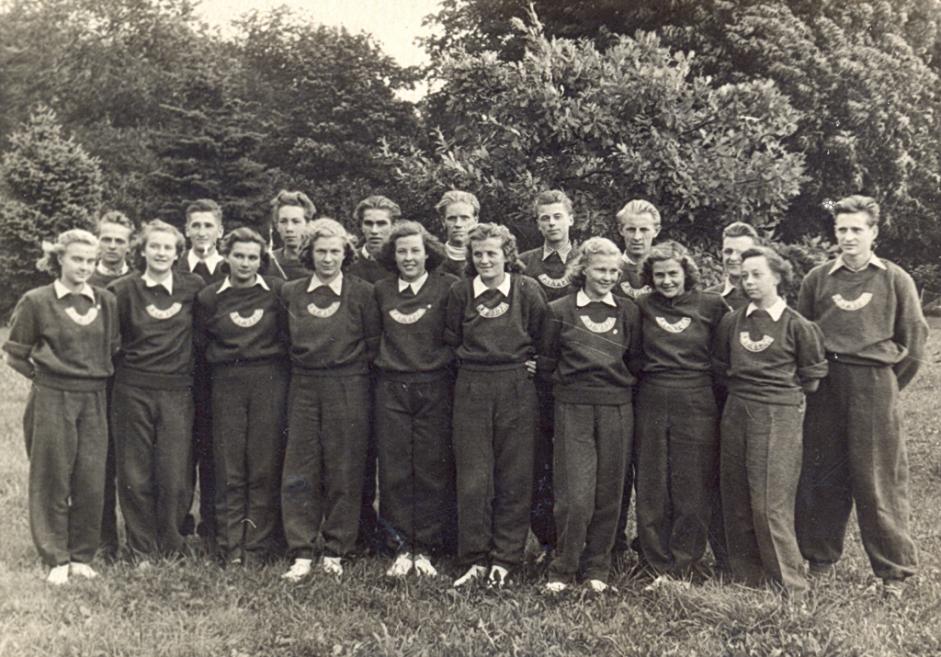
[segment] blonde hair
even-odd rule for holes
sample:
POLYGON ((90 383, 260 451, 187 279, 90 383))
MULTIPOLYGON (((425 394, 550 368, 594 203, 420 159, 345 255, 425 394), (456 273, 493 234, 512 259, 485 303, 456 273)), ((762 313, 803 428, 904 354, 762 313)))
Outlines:
POLYGON ((181 256, 185 249, 185 239, 183 235, 177 228, 170 224, 158 219, 154 219, 143 225, 133 244, 132 250, 135 267, 141 272, 146 272, 146 259, 144 256, 144 250, 152 233, 163 232, 171 235, 175 238, 176 253, 177 259, 181 256))
POLYGON ((39 270, 47 272, 58 278, 62 272, 60 258, 64 253, 69 245, 77 243, 92 246, 97 250, 99 245, 97 237, 92 233, 83 229, 76 228, 65 231, 57 236, 55 242, 43 241, 41 245, 43 256, 37 261, 36 265, 39 270))
POLYGON ((654 220, 655 225, 659 227, 661 224, 661 216, 659 211, 653 204, 648 201, 640 199, 634 199, 625 204, 616 215, 619 225, 624 222, 627 216, 647 214, 651 216, 654 220))
POLYGON ((310 223, 305 237, 298 254, 300 263, 309 270, 314 270, 313 247, 317 239, 338 237, 344 242, 344 256, 341 268, 344 272, 356 259, 356 247, 357 241, 355 237, 347 231, 341 223, 334 219, 326 217, 321 217, 310 223))
POLYGON ((584 271, 589 265, 592 256, 618 256, 619 267, 623 268, 622 254, 616 244, 607 238, 599 237, 591 237, 578 247, 577 253, 568 266, 567 272, 573 285, 580 289, 585 285, 584 271))

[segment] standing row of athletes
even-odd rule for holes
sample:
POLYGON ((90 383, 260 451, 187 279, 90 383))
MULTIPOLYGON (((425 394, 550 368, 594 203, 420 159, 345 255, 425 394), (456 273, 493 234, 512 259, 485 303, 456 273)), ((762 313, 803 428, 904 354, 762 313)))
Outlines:
POLYGON ((24 423, 30 462, 29 510, 33 538, 55 584, 96 573, 89 565, 98 548, 116 549, 115 478, 130 551, 141 560, 182 551, 193 493, 193 458, 198 459, 204 529, 228 564, 266 558, 286 543, 294 562, 284 578, 300 581, 315 567, 338 576, 359 540, 391 543, 396 553, 387 575, 436 575, 434 560, 445 549, 456 518, 458 588, 478 580, 499 588, 521 563, 529 527, 552 558, 546 588, 559 592, 582 578, 597 592, 606 589, 613 549, 621 549, 632 490, 636 490, 638 549, 654 573, 684 577, 698 570, 709 542, 719 567, 749 584, 768 582, 797 593, 807 587, 805 560, 812 575, 826 574, 840 557, 848 516, 855 500, 863 542, 875 573, 894 596, 917 566, 908 526, 907 461, 897 413, 897 394, 917 372, 928 331, 912 281, 899 267, 873 254, 880 209, 869 197, 847 197, 832 210, 840 256, 812 271, 802 283, 797 311, 788 308, 780 292, 791 267, 744 223, 730 224, 723 233, 724 283, 703 292, 696 264, 681 244, 655 242, 661 215, 649 201, 629 201, 615 217, 626 249, 598 236, 576 246, 569 240, 573 206, 562 191, 543 192, 533 202, 543 246, 518 255, 514 236, 502 225, 479 222, 480 203, 468 192, 450 191, 436 205, 448 237, 443 245, 417 222, 399 221, 399 206, 383 196, 368 197, 354 211, 365 237, 361 249, 338 221, 321 217, 303 192, 281 192, 271 204, 283 247, 270 253, 265 239, 246 227, 223 234, 221 209, 212 201, 196 201, 186 212, 186 236, 160 220, 145 224, 134 242, 135 272, 125 262, 133 227, 118 213, 103 216, 96 236, 78 229, 61 234, 42 262, 57 281, 25 294, 15 310, 5 349, 10 366, 33 380, 24 423), (377 461, 380 514, 373 511, 377 461))

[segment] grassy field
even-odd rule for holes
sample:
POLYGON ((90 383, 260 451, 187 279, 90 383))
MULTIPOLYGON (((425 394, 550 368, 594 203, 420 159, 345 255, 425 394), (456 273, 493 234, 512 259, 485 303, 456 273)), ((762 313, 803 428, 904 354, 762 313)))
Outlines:
POLYGON ((543 580, 534 569, 507 591, 492 593, 481 590, 457 593, 448 588, 451 580, 390 582, 381 575, 388 563, 366 558, 351 564, 340 583, 321 575, 294 586, 278 579, 286 563, 259 569, 221 570, 207 560, 160 564, 142 573, 126 565, 100 566, 102 577, 54 589, 43 582, 45 573, 32 546, 26 515, 27 467, 20 424, 27 383, 3 365, 0 375, 0 656, 142 655, 243 657, 269 655, 542 655, 802 656, 807 655, 941 655, 941 356, 941 324, 935 323, 926 366, 902 401, 911 463, 915 537, 921 551, 922 571, 912 582, 903 601, 885 601, 862 552, 855 527, 835 578, 819 584, 803 602, 789 602, 770 592, 711 582, 687 589, 668 587, 645 592, 648 581, 631 575, 629 562, 612 581, 617 590, 597 597, 578 589, 556 597, 542 593, 543 580))

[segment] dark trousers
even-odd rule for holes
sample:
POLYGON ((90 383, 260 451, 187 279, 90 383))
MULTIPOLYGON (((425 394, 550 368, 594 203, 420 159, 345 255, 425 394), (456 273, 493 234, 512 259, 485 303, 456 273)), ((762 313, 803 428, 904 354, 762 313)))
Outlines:
POLYGON ((705 552, 718 471, 718 414, 711 386, 692 388, 675 388, 649 383, 641 383, 636 398, 635 451, 637 459, 637 525, 641 549, 647 563, 656 570, 683 576, 702 559, 705 552))
MULTIPOLYGON (((375 550, 379 550, 383 548, 386 538, 382 523, 376 511, 378 449, 376 428, 372 425, 367 439, 360 507, 360 512, 357 541, 363 548, 375 550)), ((375 382, 371 386, 373 397, 368 408, 374 408, 375 396, 375 382)))
POLYGON ((216 525, 215 516, 215 481, 214 466, 212 396, 211 390, 212 380, 209 365, 201 358, 197 358, 193 380, 193 397, 195 408, 194 422, 192 428, 193 456, 192 477, 194 482, 198 482, 199 498, 199 535, 214 539, 216 525))
POLYGON ((536 382, 538 408, 534 455, 534 467, 533 496, 530 520, 532 531, 542 546, 555 546, 557 538, 554 517, 553 471, 554 412, 555 406, 551 384, 536 382))
POLYGON ((803 564, 797 542, 794 524, 795 499, 801 469, 803 404, 796 406, 777 405, 745 400, 731 394, 726 403, 721 424, 721 490, 731 570, 735 577, 754 587, 768 581, 791 592, 807 589, 807 583, 802 571, 803 564))
POLYGON ((629 512, 635 484, 636 454, 632 445, 632 452, 627 460, 626 464, 623 488, 622 491, 614 551, 623 552, 634 546, 628 535, 629 512))
POLYGON ((193 496, 192 479, 192 453, 193 397, 190 388, 166 390, 142 387, 117 382, 113 389, 111 417, 116 446, 119 500, 124 518, 129 548, 144 555, 180 554, 185 544, 180 530, 193 496))
POLYGON ((394 375, 380 377, 376 391, 375 423, 378 448, 379 486, 382 518, 391 526, 397 550, 424 553, 441 552, 453 491, 453 455, 451 441, 451 376, 443 374, 427 380, 408 380, 394 375))
POLYGON ((51 567, 74 562, 87 563, 92 561, 98 547, 103 499, 104 467, 107 450, 106 392, 104 388, 93 391, 67 391, 55 389, 33 383, 24 414, 25 441, 29 459, 28 500, 30 527, 33 541, 44 563, 51 567))
POLYGON ((286 409, 289 374, 286 364, 253 365, 216 367, 213 372, 212 395, 215 463, 217 542, 220 553, 228 560, 253 555, 263 558, 276 551, 280 511, 280 485, 285 441, 286 409))
MULTIPOLYGON (((709 529, 708 542, 715 559, 715 568, 718 573, 727 573, 730 569, 727 544, 724 529, 724 517, 722 509, 719 481, 719 468, 717 467, 715 480, 713 485, 712 512, 709 529)), ((719 418, 721 418, 727 396, 727 390, 714 385, 713 390, 716 400, 719 418)))
POLYGON ((555 510, 558 541, 556 552, 550 567, 550 578, 560 580, 570 579, 577 574, 580 564, 587 578, 607 581, 617 526, 626 460, 631 452, 633 428, 633 412, 631 403, 612 405, 572 404, 557 402, 555 410, 556 425, 554 452, 555 510))
MULTIPOLYGON (((109 423, 107 454, 105 464, 104 503, 101 524, 101 533, 99 551, 109 558, 113 558, 117 556, 119 549, 117 510, 116 463, 114 436, 109 423)), ((106 394, 108 409, 110 409, 111 403, 113 380, 109 380, 106 394)))
POLYGON ((288 437, 282 481, 282 516, 287 544, 295 558, 313 558, 319 532, 323 534, 324 552, 327 556, 347 556, 353 549, 356 543, 367 441, 370 429, 370 383, 367 375, 332 376, 308 376, 295 373, 291 378, 288 411, 288 437))
POLYGON ((858 523, 863 544, 875 575, 885 579, 900 579, 914 574, 917 568, 917 553, 909 531, 911 510, 908 490, 909 472, 907 451, 898 416, 898 387, 894 372, 890 367, 867 367, 830 361, 829 375, 821 382, 819 390, 808 397, 803 468, 797 507, 797 529, 802 555, 813 563, 834 563, 841 557, 848 520, 855 500, 858 523))
POLYGON ((461 368, 458 373, 454 395, 453 439, 457 481, 458 529, 458 560, 463 565, 491 563, 509 568, 521 563, 529 525, 533 472, 533 460, 537 403, 535 388, 524 367, 520 365, 512 369, 477 370, 461 368))

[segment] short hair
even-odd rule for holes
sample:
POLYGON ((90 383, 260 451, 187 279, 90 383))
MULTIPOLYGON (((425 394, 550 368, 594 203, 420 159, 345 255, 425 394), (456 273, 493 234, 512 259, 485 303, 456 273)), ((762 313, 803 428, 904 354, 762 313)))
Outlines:
POLYGON ((641 265, 641 279, 644 284, 653 287, 653 265, 658 262, 663 262, 669 260, 677 260, 684 272, 684 290, 688 291, 699 288, 701 278, 699 269, 686 247, 676 241, 668 240, 653 247, 644 259, 641 265))
POLYGON ((877 226, 880 221, 880 209, 879 205, 874 198, 862 195, 852 195, 843 198, 836 202, 832 207, 831 214, 834 219, 841 214, 864 212, 868 214, 870 218, 868 226, 877 226))
POLYGON ((168 223, 158 219, 154 219, 144 224, 134 241, 132 246, 133 260, 136 269, 142 272, 146 271, 146 260, 144 256, 144 250, 151 234, 159 232, 163 232, 171 234, 175 238, 176 254, 178 259, 185 250, 186 245, 185 238, 181 232, 175 227, 168 223))
POLYGON ((62 272, 60 257, 64 254, 68 246, 72 244, 83 244, 93 247, 97 250, 99 245, 97 237, 87 230, 76 228, 67 230, 59 234, 54 242, 43 241, 41 245, 43 256, 35 263, 38 269, 49 273, 58 278, 62 272))
POLYGON ((272 223, 276 224, 278 220, 278 213, 281 207, 290 206, 299 207, 303 209, 303 214, 305 221, 310 221, 316 213, 317 209, 314 203, 304 192, 298 191, 290 191, 282 189, 278 193, 270 202, 272 210, 272 223))
POLYGON ((444 218, 447 207, 456 203, 465 203, 470 205, 473 209, 475 217, 479 216, 480 208, 480 204, 476 196, 469 192, 457 190, 451 190, 444 193, 441 198, 434 207, 440 218, 444 218))
POLYGON ((359 202, 354 210, 354 216, 358 224, 362 222, 365 211, 371 209, 375 209, 387 211, 392 222, 396 222, 401 216, 401 210, 398 204, 385 196, 379 195, 370 195, 359 202))
POLYGON ((258 232, 248 227, 239 227, 226 234, 222 239, 218 247, 218 251, 223 257, 227 257, 236 243, 253 243, 260 245, 260 266, 259 271, 263 272, 267 270, 270 260, 267 243, 258 232))
POLYGON ((741 257, 743 264, 746 259, 754 257, 765 257, 771 271, 779 276, 780 280, 778 287, 779 294, 791 283, 793 276, 793 268, 790 262, 782 256, 775 250, 766 246, 757 246, 747 249, 741 253, 741 257))
POLYGON ((538 193, 533 203, 533 207, 534 213, 538 216, 540 207, 543 206, 559 203, 563 204, 566 210, 569 214, 573 214, 573 204, 567 195, 562 190, 549 190, 538 193))
POLYGON ((213 214, 221 226, 223 219, 223 214, 222 209, 217 202, 211 199, 198 199, 187 206, 185 210, 185 220, 188 225, 192 214, 199 212, 209 212, 213 214))
POLYGON ((475 277, 478 273, 473 262, 473 243, 492 238, 501 240, 505 261, 504 268, 506 272, 515 273, 522 273, 525 268, 519 257, 516 238, 506 226, 490 222, 477 224, 469 233, 466 248, 466 260, 465 271, 469 277, 475 277))
POLYGON ((96 230, 100 235, 101 227, 104 223, 109 223, 123 226, 129 229, 132 234, 135 228, 132 221, 122 212, 115 210, 111 210, 103 213, 96 222, 96 230))
POLYGON ((573 285, 579 288, 584 287, 586 278, 584 272, 593 256, 617 256, 619 268, 623 269, 623 260, 621 251, 614 242, 606 238, 600 237, 592 237, 581 244, 577 249, 575 257, 571 261, 567 268, 567 273, 573 285))
POLYGON ((638 215, 647 214, 651 216, 654 220, 655 225, 661 226, 661 216, 659 211, 653 204, 648 201, 640 199, 635 199, 628 202, 617 212, 616 217, 619 224, 623 223, 626 217, 632 215, 638 215))
POLYGON ((396 241, 401 238, 419 235, 422 239, 427 257, 426 266, 426 271, 434 271, 446 258, 444 247, 439 240, 435 237, 420 223, 413 221, 402 221, 395 224, 387 238, 382 245, 376 259, 383 266, 390 271, 397 272, 397 265, 395 259, 396 241))
POLYGON ((317 239, 339 237, 343 242, 344 255, 341 270, 346 271, 356 258, 356 238, 347 231, 337 220, 326 217, 322 217, 313 221, 309 226, 307 233, 302 242, 298 255, 299 263, 309 270, 315 271, 313 255, 313 248, 317 239))
POLYGON ((752 238, 757 245, 760 239, 757 230, 749 224, 740 221, 736 221, 729 224, 723 229, 722 234, 723 239, 725 238, 748 237, 752 238))

